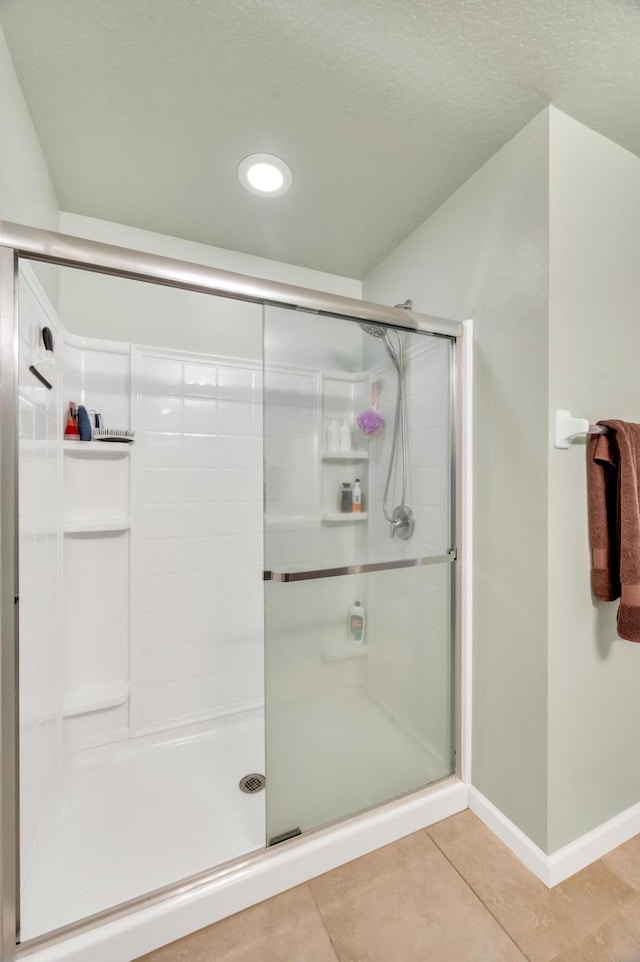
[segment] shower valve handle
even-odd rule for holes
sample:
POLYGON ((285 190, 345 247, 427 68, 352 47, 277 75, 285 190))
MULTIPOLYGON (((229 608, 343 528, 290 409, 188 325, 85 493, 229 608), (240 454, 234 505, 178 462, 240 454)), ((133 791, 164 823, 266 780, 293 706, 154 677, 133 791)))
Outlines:
POLYGON ((402 540, 409 540, 413 535, 415 528, 415 520, 412 510, 406 505, 398 505, 393 512, 390 524, 390 534, 391 538, 396 536, 402 540))

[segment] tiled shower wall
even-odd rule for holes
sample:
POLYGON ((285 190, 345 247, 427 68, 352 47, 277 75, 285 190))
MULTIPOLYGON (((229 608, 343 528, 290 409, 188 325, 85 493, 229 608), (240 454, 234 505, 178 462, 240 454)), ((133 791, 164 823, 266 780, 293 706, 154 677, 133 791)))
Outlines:
MULTIPOLYGON (((361 561, 366 555, 366 524, 322 523, 323 513, 336 512, 339 481, 351 479, 356 467, 354 463, 333 464, 322 460, 328 418, 340 416, 350 421, 361 404, 362 379, 356 374, 270 364, 265 374, 265 566, 276 570, 317 569, 361 561)), ((277 710, 281 702, 324 694, 332 689, 363 684, 363 657, 347 639, 347 616, 356 599, 366 605, 366 576, 350 576, 281 584, 268 582, 265 593, 266 619, 267 702, 277 710)))
POLYGON ((28 369, 31 364, 45 355, 41 337, 41 327, 51 327, 57 358, 61 347, 60 329, 30 270, 22 268, 20 278, 19 343, 19 434, 18 451, 19 465, 20 719, 21 871, 24 879, 39 827, 59 771, 61 714, 59 679, 58 577, 61 535, 60 516, 60 460, 59 368, 56 372, 52 391, 43 386, 28 369))
MULTIPOLYGON (((380 384, 379 399, 380 412, 385 420, 385 431, 371 441, 371 490, 370 537, 378 550, 382 545, 388 558, 390 549, 395 557, 440 554, 449 546, 451 491, 450 347, 448 340, 425 336, 411 335, 410 348, 405 353, 405 383, 408 465, 407 501, 413 510, 416 524, 413 537, 408 541, 389 538, 389 526, 382 515, 382 500, 393 434, 397 384, 396 370, 388 361, 372 370, 372 379, 380 384)), ((397 466, 390 493, 391 507, 400 502, 401 472, 397 466)))
POLYGON ((137 441, 133 465, 132 598, 132 678, 131 715, 132 735, 169 728, 263 704, 262 477, 262 391, 260 364, 134 347, 133 400, 137 441))
MULTIPOLYGON (((320 388, 318 371, 299 371, 270 365, 265 374, 265 473, 267 525, 312 524, 317 528, 320 493, 319 458, 319 428, 320 388)), ((290 544, 268 560, 269 564, 296 563, 302 559, 295 557, 295 547, 290 544)), ((270 538, 269 546, 273 556, 277 539, 270 538)), ((314 556, 313 549, 306 558, 314 556)))
MULTIPOLYGON (((130 705, 68 724, 101 724, 100 739, 123 737, 172 728, 258 706, 263 701, 263 587, 262 583, 263 475, 263 415, 260 363, 123 345, 94 342, 69 353, 69 369, 64 401, 70 396, 102 409, 109 419, 136 428, 136 442, 131 449, 131 534, 101 540, 131 548, 131 626, 99 636, 114 679, 130 683, 130 705)), ((381 412, 388 422, 385 434, 371 443, 369 476, 364 485, 370 520, 360 525, 322 525, 319 513, 330 508, 339 479, 367 471, 366 465, 331 466, 321 462, 326 416, 359 410, 366 405, 366 377, 283 366, 267 372, 265 443, 267 502, 267 566, 320 566, 347 561, 445 552, 449 544, 449 344, 425 338, 411 354, 407 370, 410 478, 408 497, 416 515, 416 536, 409 542, 391 541, 380 509, 395 406, 395 370, 388 364, 372 372, 382 379, 381 412)), ((447 567, 326 581, 306 586, 274 589, 269 611, 271 652, 280 663, 278 678, 286 690, 299 649, 300 632, 306 635, 304 684, 312 690, 338 684, 362 685, 414 732, 444 745, 450 662, 447 567), (367 608, 367 658, 347 658, 346 615, 356 598, 367 608)), ((127 589, 117 591, 118 610, 126 619, 129 559, 123 555, 112 570, 109 586, 121 574, 127 589)), ((88 661, 88 636, 78 635, 79 665, 88 661)), ((92 485, 79 486, 67 509, 94 490, 92 485)), ((107 621, 103 613, 89 632, 94 641, 107 621)), ((364 439, 354 436, 354 446, 364 446, 364 439)), ((81 557, 73 570, 83 571, 81 557)), ((72 634, 64 643, 68 655, 72 634)))
MULTIPOLYGON (((452 730, 452 652, 450 588, 451 564, 383 572, 372 577, 368 617, 369 648, 367 690, 405 727, 429 746, 437 761, 446 767, 450 758, 452 730)), ((372 442, 370 466, 370 527, 373 552, 387 558, 445 555, 451 544, 451 440, 450 343, 445 340, 413 336, 405 374, 409 476, 406 500, 415 513, 415 535, 408 541, 391 540, 382 512, 382 500, 393 431, 396 391, 396 371, 389 363, 373 371, 373 377, 382 380, 380 411, 386 421, 386 431, 372 442)), ((400 501, 400 476, 396 472, 391 507, 400 501)))

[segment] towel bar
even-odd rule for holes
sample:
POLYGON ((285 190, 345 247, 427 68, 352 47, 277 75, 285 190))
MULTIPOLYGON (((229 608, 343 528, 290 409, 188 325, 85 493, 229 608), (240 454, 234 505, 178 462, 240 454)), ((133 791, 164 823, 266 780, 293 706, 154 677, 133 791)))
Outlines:
POLYGON ((451 563, 458 560, 457 548, 449 548, 446 555, 396 559, 388 562, 363 563, 331 568, 285 572, 267 570, 263 571, 263 580, 269 582, 287 583, 332 577, 358 574, 439 564, 451 563))
POLYGON ((592 424, 586 419, 573 417, 570 411, 566 410, 556 410, 555 415, 555 447, 559 449, 568 449, 575 440, 583 435, 604 434, 608 432, 608 428, 602 425, 592 424))

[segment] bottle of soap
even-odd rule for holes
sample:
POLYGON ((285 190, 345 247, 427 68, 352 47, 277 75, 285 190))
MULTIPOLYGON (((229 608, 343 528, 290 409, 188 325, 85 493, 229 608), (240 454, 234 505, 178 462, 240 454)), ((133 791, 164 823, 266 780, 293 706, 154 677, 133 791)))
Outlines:
POLYGON ((352 486, 350 482, 343 482, 339 491, 339 507, 341 513, 351 513, 352 509, 352 486))
POLYGON ((355 479, 352 491, 352 512, 357 513, 362 513, 362 491, 360 481, 360 479, 355 479))
POLYGON ((77 408, 73 400, 69 405, 67 419, 64 431, 64 440, 80 440, 80 434, 78 426, 77 412, 77 408))
POLYGON ((351 429, 348 421, 341 421, 339 428, 339 450, 344 453, 347 453, 351 451, 351 429))
POLYGON ((360 645, 364 643, 365 621, 365 612, 359 601, 356 601, 350 609, 348 623, 349 635, 349 639, 352 643, 360 645))
POLYGON ((330 419, 327 430, 327 450, 330 452, 336 452, 339 448, 339 426, 336 419, 330 419))

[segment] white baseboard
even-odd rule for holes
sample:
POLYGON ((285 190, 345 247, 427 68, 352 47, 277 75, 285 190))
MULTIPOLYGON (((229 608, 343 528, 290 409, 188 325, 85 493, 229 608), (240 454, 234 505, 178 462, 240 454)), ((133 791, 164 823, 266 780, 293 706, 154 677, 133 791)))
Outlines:
POLYGON ((636 804, 565 846, 548 855, 537 846, 512 822, 483 795, 477 789, 469 787, 469 807, 547 887, 552 888, 595 861, 640 832, 640 804, 636 804))
POLYGON ((640 804, 636 804, 603 823, 594 829, 548 856, 549 868, 549 886, 552 887, 598 859, 640 832, 640 804))
POLYGON ((469 790, 469 808, 525 865, 547 886, 552 887, 549 878, 549 857, 479 791, 470 785, 469 790))

